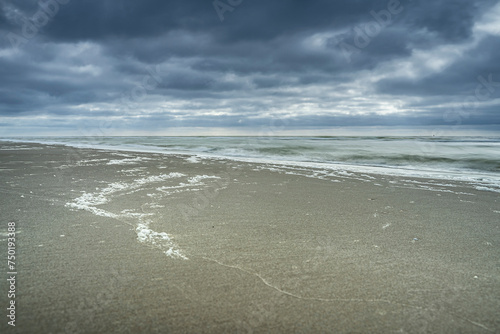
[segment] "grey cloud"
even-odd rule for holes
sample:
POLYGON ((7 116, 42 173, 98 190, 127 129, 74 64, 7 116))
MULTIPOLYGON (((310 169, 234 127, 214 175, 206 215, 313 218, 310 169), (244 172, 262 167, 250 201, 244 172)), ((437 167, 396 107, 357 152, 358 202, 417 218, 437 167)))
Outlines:
POLYGON ((394 80, 390 79, 381 80, 377 85, 378 91, 382 93, 421 96, 435 95, 450 96, 456 96, 473 95, 475 90, 482 83, 478 80, 478 76, 487 79, 490 74, 494 82, 499 83, 492 97, 500 96, 500 65, 497 60, 500 59, 500 38, 496 37, 487 37, 474 49, 463 54, 459 62, 453 64, 441 72, 430 75, 419 80, 401 79, 394 80))
MULTIPOLYGON (((5 0, 0 5, 0 76, 0 117, 46 115, 54 117, 54 123, 72 125, 71 118, 124 116, 120 127, 139 128, 170 126, 239 127, 264 125, 274 118, 285 117, 292 127, 383 125, 391 126, 414 125, 448 125, 443 116, 450 101, 461 101, 475 92, 478 76, 486 77, 491 74, 495 82, 500 82, 500 35, 474 36, 474 27, 497 2, 488 0, 474 1, 420 1, 416 0, 336 1, 317 0, 313 1, 244 1, 232 11, 224 13, 224 21, 220 21, 211 1, 105 0, 72 1, 59 5, 57 13, 19 48, 12 47, 6 37, 13 33, 22 36, 23 20, 31 18, 40 9, 39 2, 5 0), (437 61, 442 56, 435 50, 442 45, 463 46, 476 38, 478 42, 439 71, 406 76, 405 69, 387 74, 386 69, 409 60, 418 52, 433 52, 437 61), (372 12, 386 11, 392 2, 403 8, 362 47, 355 45, 356 32, 376 22, 372 12), (356 51, 348 60, 339 45, 341 41, 355 47, 356 51)), ((474 117, 460 119, 465 125, 498 124, 499 87, 485 100, 476 103, 474 117)))

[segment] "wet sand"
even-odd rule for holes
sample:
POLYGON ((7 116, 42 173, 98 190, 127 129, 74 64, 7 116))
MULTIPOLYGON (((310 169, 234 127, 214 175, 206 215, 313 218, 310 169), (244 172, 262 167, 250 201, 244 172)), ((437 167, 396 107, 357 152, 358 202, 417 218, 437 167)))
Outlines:
MULTIPOLYGON (((7 285, 2 278, 0 300, 4 314, 0 327, 1 333, 459 333, 479 333, 500 332, 500 197, 498 193, 477 190, 467 184, 448 181, 322 171, 221 160, 205 160, 148 153, 120 152, 41 145, 0 142, 0 202, 2 213, 0 249, 7 250, 7 223, 14 220, 17 230, 16 327, 7 325, 7 285)), ((5 265, 2 277, 8 276, 5 265)))

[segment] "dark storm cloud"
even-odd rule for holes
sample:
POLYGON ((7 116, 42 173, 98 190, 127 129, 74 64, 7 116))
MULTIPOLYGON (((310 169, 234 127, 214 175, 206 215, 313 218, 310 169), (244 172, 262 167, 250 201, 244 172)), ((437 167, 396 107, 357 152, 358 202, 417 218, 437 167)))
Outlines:
MULTIPOLYGON (((212 1, 201 0, 185 1, 164 1, 158 0, 142 1, 126 0, 122 1, 104 0, 89 0, 85 1, 69 1, 68 5, 61 5, 59 18, 45 29, 54 39, 70 41, 81 40, 101 40, 111 37, 116 38, 149 37, 162 34, 167 31, 178 30, 218 32, 217 38, 224 40, 268 40, 286 33, 302 32, 306 29, 314 30, 324 27, 340 27, 346 24, 359 21, 361 14, 367 14, 371 9, 382 8, 386 5, 386 1, 372 1, 368 3, 363 1, 314 1, 306 2, 302 1, 274 2, 260 0, 254 1, 243 1, 237 11, 224 13, 225 19, 224 26, 221 25, 212 1)), ((37 1, 7 1, 5 5, 16 9, 25 16, 30 17, 38 10, 37 1)))
POLYGON ((500 33, 498 1, 420 1, 416 0, 336 1, 319 0, 311 1, 213 1, 57 0, 21 1, 5 0, 0 5, 0 115, 9 118, 2 124, 15 124, 17 118, 43 115, 68 126, 81 119, 95 120, 121 116, 130 129, 162 126, 161 118, 172 126, 199 126, 230 127, 261 126, 273 119, 286 119, 289 127, 384 125, 447 125, 444 115, 475 94, 480 76, 493 83, 482 87, 470 117, 459 119, 464 124, 491 124, 499 121, 494 111, 499 106, 500 78, 500 33))

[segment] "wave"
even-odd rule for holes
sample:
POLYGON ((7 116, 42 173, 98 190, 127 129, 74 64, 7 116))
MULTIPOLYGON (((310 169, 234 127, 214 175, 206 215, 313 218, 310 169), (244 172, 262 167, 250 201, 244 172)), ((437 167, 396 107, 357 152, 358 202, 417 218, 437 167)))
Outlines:
POLYGON ((62 144, 70 146, 176 154, 201 155, 222 158, 234 158, 258 161, 297 163, 311 162, 326 166, 342 164, 357 166, 366 166, 425 171, 438 170, 444 173, 448 171, 470 175, 486 173, 500 180, 500 137, 395 137, 391 136, 335 137, 323 136, 319 137, 44 137, 4 138, 2 140, 34 142, 49 144, 62 144))

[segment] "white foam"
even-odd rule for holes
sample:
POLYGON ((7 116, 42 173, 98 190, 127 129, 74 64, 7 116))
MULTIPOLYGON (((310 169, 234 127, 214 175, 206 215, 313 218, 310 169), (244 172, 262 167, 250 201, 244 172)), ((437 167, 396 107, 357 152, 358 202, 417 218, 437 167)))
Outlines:
POLYGON ((95 163, 101 163, 106 162, 109 160, 105 158, 100 158, 98 159, 85 159, 78 161, 77 165, 80 166, 84 166, 89 165, 95 163))
MULTIPOLYGON (((124 218, 133 219, 137 221, 135 229, 138 241, 142 243, 147 243, 162 250, 168 248, 164 253, 168 256, 184 259, 188 259, 180 250, 176 249, 176 246, 166 232, 157 232, 152 230, 149 226, 150 222, 145 218, 154 214, 153 213, 135 212, 134 210, 126 209, 117 214, 97 207, 107 203, 111 200, 111 195, 118 193, 126 195, 141 190, 146 185, 154 183, 162 182, 169 179, 184 177, 185 174, 173 172, 169 174, 163 174, 140 178, 128 183, 124 182, 117 182, 111 183, 101 190, 97 189, 96 193, 85 192, 80 196, 71 202, 66 203, 66 207, 79 210, 84 210, 98 216, 113 218, 120 220, 124 218)), ((149 198, 156 194, 148 194, 149 198)))
POLYGON ((216 176, 202 175, 198 175, 193 177, 188 178, 188 182, 192 184, 195 183, 201 183, 201 180, 208 179, 220 179, 220 177, 216 176))
POLYGON ((77 203, 66 203, 66 207, 68 207, 79 210, 84 210, 92 213, 95 215, 104 217, 108 217, 117 219, 120 217, 119 216, 115 214, 105 210, 97 208, 96 207, 85 204, 77 203))
POLYGON ((185 260, 188 260, 188 258, 181 253, 180 254, 179 250, 175 249, 172 247, 168 249, 170 250, 165 251, 164 253, 168 256, 176 258, 181 258, 185 260))
POLYGON ((486 191, 499 192, 500 194, 500 188, 495 188, 480 186, 475 186, 475 189, 480 190, 486 191))
POLYGON ((163 252, 168 256, 176 258, 180 258, 185 260, 189 260, 188 259, 176 246, 172 241, 170 236, 165 232, 156 232, 149 228, 149 223, 139 223, 136 228, 136 232, 138 239, 141 243, 147 243, 161 249, 168 247, 168 250, 163 252))
POLYGON ((139 179, 136 179, 134 182, 138 185, 143 185, 151 183, 159 182, 167 180, 167 179, 184 177, 185 175, 181 173, 175 172, 173 172, 169 174, 163 174, 155 176, 151 176, 139 179))
POLYGON ((118 182, 111 183, 99 192, 95 193, 85 193, 73 200, 73 203, 66 203, 71 207, 86 210, 92 212, 98 212, 91 207, 93 207, 107 203, 109 195, 111 195, 117 192, 135 190, 144 185, 164 181, 168 179, 186 176, 183 173, 173 173, 147 177, 134 180, 132 183, 118 182))
MULTIPOLYGON (((158 153, 177 156, 182 155, 189 155, 188 159, 192 159, 193 162, 202 159, 239 161, 252 163, 273 164, 329 171, 344 172, 346 176, 352 176, 352 173, 366 173, 395 176, 403 176, 417 178, 437 179, 467 182, 475 186, 479 186, 479 190, 500 192, 500 178, 498 173, 485 171, 455 170, 449 170, 445 167, 442 169, 408 165, 404 167, 392 166, 372 166, 343 163, 334 163, 329 161, 317 162, 310 162, 303 160, 290 160, 280 157, 268 158, 261 156, 249 156, 245 150, 235 155, 231 148, 214 153, 208 152, 208 147, 197 146, 194 150, 187 147, 183 148, 183 144, 179 144, 178 148, 166 151, 164 147, 139 144, 127 144, 113 140, 108 141, 91 138, 81 138, 73 139, 60 138, 55 140, 15 138, 17 139, 3 139, 10 142, 23 143, 41 143, 47 145, 55 144, 82 148, 103 149, 112 150, 114 154, 124 157, 133 157, 124 153, 119 153, 115 151, 126 152, 141 152, 158 153)), ((489 142, 490 145, 500 145, 500 143, 489 142)), ((464 143, 454 143, 458 145, 464 145, 464 143)))
POLYGON ((141 223, 137 225, 136 230, 137 235, 140 242, 146 242, 146 241, 152 244, 157 244, 157 241, 160 240, 170 241, 170 238, 167 233, 163 232, 156 232, 150 229, 148 225, 141 223))
POLYGON ((150 158, 140 157, 136 157, 134 158, 128 158, 115 160, 111 160, 106 164, 109 165, 131 165, 144 161, 151 160, 150 158))
POLYGON ((198 157, 196 156, 192 156, 185 159, 185 160, 192 163, 200 163, 201 161, 202 160, 198 157))
MULTIPOLYGON (((404 184, 404 186, 409 186, 405 188, 414 189, 421 189, 430 191, 443 192, 451 193, 455 194, 464 195, 474 196, 474 194, 470 193, 455 191, 449 189, 437 188, 425 185, 419 184, 404 184)), ((405 187, 400 187, 403 188, 405 187)))
POLYGON ((126 174, 132 175, 138 173, 143 173, 146 168, 147 167, 135 167, 137 168, 125 169, 124 169, 119 172, 126 174))
MULTIPOLYGON (((369 173, 386 176, 393 176, 417 178, 436 180, 442 180, 464 182, 471 184, 478 190, 496 192, 500 192, 500 180, 498 180, 498 176, 492 173, 488 173, 469 175, 463 173, 455 172, 432 170, 417 170, 400 168, 363 166, 335 164, 327 164, 308 162, 280 161, 269 162, 257 168, 262 169, 266 169, 270 170, 280 166, 280 168, 293 170, 293 172, 287 171, 286 174, 294 174, 309 177, 323 178, 319 175, 322 174, 333 177, 343 177, 371 182, 371 177, 369 180, 360 178, 357 176, 366 176, 361 173, 369 173), (315 171, 321 173, 319 174, 312 174, 310 173, 315 171), (307 173, 300 173, 296 171, 304 171, 307 173)), ((438 185, 451 187, 453 185, 446 183, 441 184, 437 183, 427 183, 433 185, 438 185)), ((406 180, 402 180, 406 182, 411 182, 420 183, 420 181, 406 180)), ((399 183, 396 181, 388 181, 391 183, 399 183)), ((471 194, 465 193, 453 192, 459 194, 471 194)), ((238 159, 242 161, 248 159, 238 159)))

